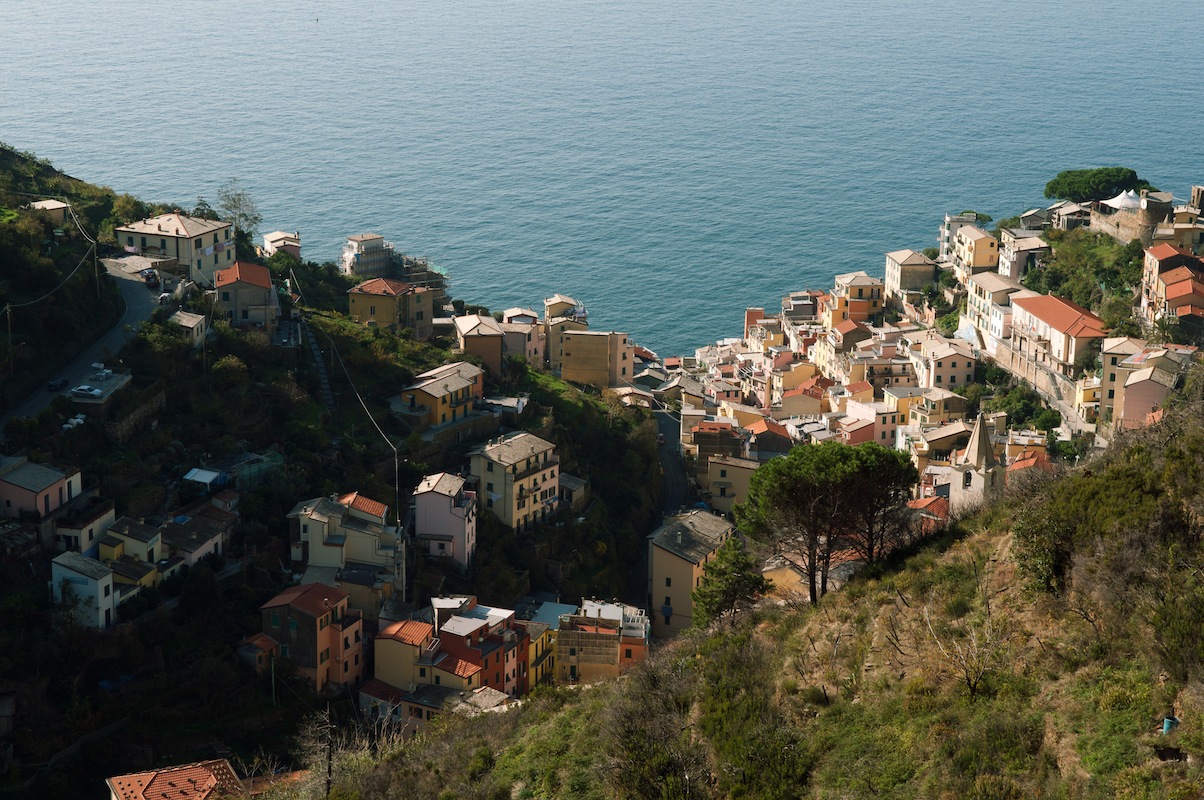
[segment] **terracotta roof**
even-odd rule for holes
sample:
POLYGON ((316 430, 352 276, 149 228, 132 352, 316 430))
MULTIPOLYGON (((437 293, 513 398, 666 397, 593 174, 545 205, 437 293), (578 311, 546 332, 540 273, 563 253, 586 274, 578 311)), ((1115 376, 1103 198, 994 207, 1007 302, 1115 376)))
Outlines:
POLYGON ((343 495, 337 501, 344 505, 370 515, 384 519, 387 515, 389 507, 384 503, 363 496, 357 491, 343 495))
POLYGON ((241 793, 242 784, 225 758, 168 768, 160 770, 116 776, 106 779, 113 796, 119 800, 201 800, 205 798, 232 796, 241 793))
POLYGON ((1184 280, 1188 280, 1192 278, 1199 277, 1197 273, 1187 266, 1179 266, 1160 274, 1159 279, 1164 285, 1168 286, 1184 280))
POLYGON ((859 382, 853 383, 846 386, 847 391, 851 394, 855 394, 866 391, 873 391, 873 385, 867 381, 861 381, 859 382))
POLYGON ((848 319, 850 320, 845 320, 833 327, 833 330, 839 333, 843 336, 855 330, 861 329, 864 330, 865 326, 854 320, 848 319))
POLYGON ((1194 278, 1190 278, 1167 285, 1166 296, 1168 300, 1195 294, 1196 295, 1204 296, 1204 283, 1194 278))
POLYGON ((337 588, 320 583, 289 587, 270 600, 262 605, 260 609, 288 606, 299 610, 316 618, 349 597, 348 593, 337 588))
POLYGON ((1011 302, 1041 320, 1055 330, 1074 337, 1101 337, 1105 335, 1106 328, 1101 318, 1071 301, 1049 295, 1038 296, 1015 299, 1011 302))
POLYGON ((388 277, 379 277, 365 281, 350 289, 348 293, 390 296, 399 296, 421 290, 411 285, 388 277))
POLYGON ((694 428, 695 432, 707 432, 714 433, 733 432, 733 426, 713 421, 704 421, 694 428))
POLYGON ((249 635, 244 639, 244 643, 252 645, 262 652, 269 652, 275 649, 279 646, 276 641, 265 633, 260 632, 249 635))
POLYGON ((1191 252, 1179 246, 1164 242, 1149 248, 1145 251, 1159 261, 1171 258, 1177 255, 1191 258, 1195 258, 1191 252))
POLYGON ((434 666, 438 669, 458 676, 462 678, 468 678, 480 672, 482 668, 477 665, 452 655, 449 655, 434 666))
POLYGON ((404 620, 392 624, 380 631, 376 638, 381 639, 389 639, 416 646, 421 646, 433 635, 434 629, 432 624, 416 620, 404 620))
POLYGON ((231 227, 231 223, 218 220, 209 220, 173 213, 134 222, 118 227, 116 231, 163 236, 192 237, 231 227))
POLYGON ((949 514, 949 504, 948 500, 942 497, 929 497, 908 501, 907 506, 914 510, 929 514, 941 520, 947 519, 949 514))
POLYGON ((790 440, 789 432, 783 424, 767 419, 761 419, 746 428, 749 432, 755 434, 771 433, 790 440))
POLYGON ((271 279, 269 270, 263 266, 249 262, 235 261, 232 266, 216 271, 214 278, 214 286, 219 287, 236 282, 240 282, 266 289, 271 289, 271 279))
POLYGON ((636 344, 633 348, 633 356, 646 361, 655 361, 657 358, 655 354, 649 350, 636 344))
POLYGON ((1204 307, 1192 304, 1187 305, 1182 305, 1175 309, 1176 316, 1180 317, 1187 316, 1204 316, 1204 307))
POLYGON ((1030 451, 1026 450, 1016 457, 1012 463, 1007 468, 1007 472, 1012 472, 1035 467, 1039 467, 1046 471, 1053 471, 1053 466, 1047 454, 1043 451, 1030 451))

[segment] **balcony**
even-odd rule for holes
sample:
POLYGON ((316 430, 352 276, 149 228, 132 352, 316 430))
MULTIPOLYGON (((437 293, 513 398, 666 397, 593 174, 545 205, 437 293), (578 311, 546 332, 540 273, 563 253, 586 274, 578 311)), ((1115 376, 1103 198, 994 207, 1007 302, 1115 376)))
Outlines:
POLYGON ((559 458, 555 456, 551 456, 545 460, 540 462, 532 467, 522 469, 512 473, 515 480, 522 480, 530 476, 544 471, 559 464, 559 458))

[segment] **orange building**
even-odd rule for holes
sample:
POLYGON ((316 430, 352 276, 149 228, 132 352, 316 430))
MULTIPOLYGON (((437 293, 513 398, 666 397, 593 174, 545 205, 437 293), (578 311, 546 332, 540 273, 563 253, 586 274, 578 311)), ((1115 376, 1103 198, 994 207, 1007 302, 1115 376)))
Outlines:
POLYGON ((359 685, 363 677, 362 637, 363 633, 362 614, 349 608, 347 592, 321 583, 314 583, 286 589, 261 607, 263 632, 278 644, 280 658, 292 660, 300 674, 311 680, 315 691, 322 692, 330 686, 359 685))

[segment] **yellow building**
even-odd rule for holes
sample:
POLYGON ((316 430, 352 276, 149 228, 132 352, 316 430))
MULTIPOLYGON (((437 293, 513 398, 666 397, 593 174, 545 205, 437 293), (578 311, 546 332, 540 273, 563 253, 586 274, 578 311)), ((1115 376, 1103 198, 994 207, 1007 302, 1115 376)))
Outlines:
POLYGON ((748 495, 750 478, 760 465, 758 461, 717 454, 709 459, 708 477, 706 490, 710 495, 709 503, 713 509, 725 514, 731 514, 734 503, 746 501, 748 495))
POLYGON ((970 276, 976 273, 997 270, 999 261, 999 249, 997 239, 974 225, 967 225, 958 229, 955 237, 953 255, 955 276, 963 286, 967 285, 970 276))
POLYGON ((220 268, 233 265, 235 258, 235 244, 231 223, 197 218, 173 212, 115 228, 114 233, 118 246, 128 252, 176 259, 189 278, 206 288, 214 287, 213 275, 220 268))
POLYGON ((408 422, 415 431, 452 424, 471 415, 475 402, 483 398, 484 386, 484 371, 470 362, 454 362, 417 375, 417 382, 405 388, 390 404, 394 413, 408 422))
POLYGON ((652 616, 652 632, 658 639, 670 638, 693 624, 693 607, 692 592, 699 585, 705 566, 734 532, 734 526, 723 517, 704 511, 696 510, 685 514, 667 518, 663 526, 648 537, 649 555, 649 578, 648 583, 649 609, 656 609, 652 616))
POLYGON ((632 354, 633 348, 626 333, 580 330, 563 332, 561 359, 561 376, 564 380, 604 388, 628 384, 633 376, 634 360, 632 354))
POLYGON ((548 368, 554 372, 561 370, 565 336, 570 332, 587 330, 588 326, 585 320, 572 317, 556 317, 545 320, 545 355, 548 368))
POLYGON ((478 314, 473 314, 453 318, 457 336, 458 346, 461 352, 480 357, 486 369, 496 376, 501 376, 505 334, 499 323, 491 317, 478 314))
POLYGON ((864 270, 835 276, 833 290, 822 298, 820 304, 821 320, 825 328, 831 329, 843 321, 850 320, 872 324, 880 320, 884 309, 883 288, 882 280, 869 276, 864 270))
POLYGON ((784 393, 797 387, 817 374, 816 365, 808 361, 795 361, 771 372, 772 389, 772 405, 779 404, 784 393))
POLYGON ((416 339, 428 339, 433 331, 432 320, 435 315, 434 297, 437 293, 426 287, 417 287, 394 279, 381 277, 367 280, 349 290, 349 314, 353 322, 370 326, 380 326, 394 331, 404 328, 412 329, 416 339))
POLYGON ((471 474, 478 481, 477 500, 507 527, 520 531, 545 520, 557 511, 559 499, 559 462, 554 445, 530 433, 520 431, 503 436, 469 452, 471 474))
POLYGON ((375 678, 399 689, 412 691, 412 687, 423 685, 436 685, 463 691, 479 689, 481 668, 439 648, 432 624, 416 620, 405 620, 387 625, 375 638, 375 678))

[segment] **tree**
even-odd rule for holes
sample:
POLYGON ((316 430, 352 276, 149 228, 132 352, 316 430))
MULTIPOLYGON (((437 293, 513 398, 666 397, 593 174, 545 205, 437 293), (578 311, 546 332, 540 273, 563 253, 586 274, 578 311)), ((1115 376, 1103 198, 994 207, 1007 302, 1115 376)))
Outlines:
POLYGON ((197 202, 190 215, 192 217, 209 220, 217 220, 218 216, 217 211, 202 197, 198 196, 197 202))
POLYGON ((1094 169, 1068 170, 1061 172, 1045 186, 1044 197, 1071 200, 1075 202, 1083 202, 1110 198, 1124 191, 1151 188, 1148 182, 1138 177, 1134 170, 1122 167, 1103 167, 1094 169))
POLYGON ((250 195, 242 186, 238 179, 232 177, 217 190, 219 208, 233 224, 236 236, 241 232, 249 239, 255 236, 258 226, 262 221, 262 216, 250 195))
POLYGON ((911 531, 906 505, 911 496, 911 491, 919 479, 918 472, 906 453, 869 442, 849 449, 853 463, 844 491, 849 495, 847 503, 848 517, 853 526, 848 541, 849 546, 859 554, 867 565, 872 565, 892 548, 905 542, 911 531))
POLYGON ((111 217, 121 224, 127 224, 134 221, 148 218, 150 209, 146 204, 131 194, 123 194, 114 198, 111 217))
POLYGON ((763 577, 740 539, 732 537, 720 547, 714 560, 706 564, 703 575, 697 588, 692 593, 694 626, 704 627, 720 617, 749 605, 759 595, 766 593, 772 586, 772 582, 763 577))
POLYGON ((743 533, 772 545, 774 553, 796 567, 807 577, 810 601, 814 604, 827 592, 827 580, 833 545, 845 530, 844 519, 849 496, 845 489, 855 464, 850 448, 841 443, 828 442, 815 446, 796 446, 785 457, 774 459, 761 466, 752 476, 746 502, 735 506, 737 521, 743 533))

